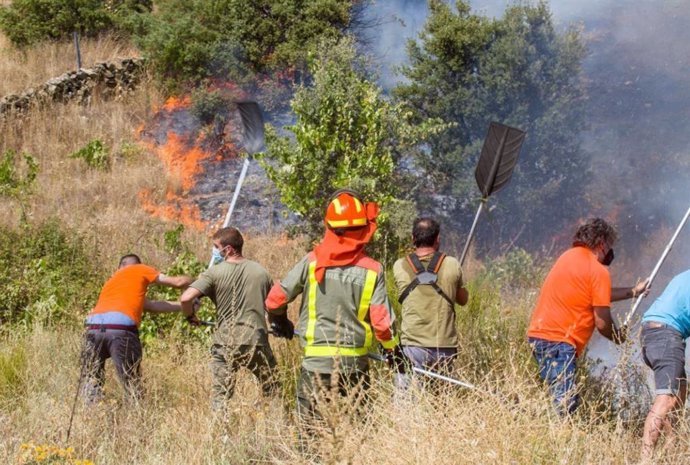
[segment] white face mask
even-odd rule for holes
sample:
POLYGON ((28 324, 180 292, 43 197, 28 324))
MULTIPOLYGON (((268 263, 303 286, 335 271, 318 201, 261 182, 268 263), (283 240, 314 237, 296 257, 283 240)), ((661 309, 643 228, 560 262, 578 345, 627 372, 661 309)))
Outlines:
POLYGON ((218 249, 214 246, 212 250, 212 254, 213 262, 214 265, 220 263, 224 261, 224 258, 221 253, 219 249, 218 249))

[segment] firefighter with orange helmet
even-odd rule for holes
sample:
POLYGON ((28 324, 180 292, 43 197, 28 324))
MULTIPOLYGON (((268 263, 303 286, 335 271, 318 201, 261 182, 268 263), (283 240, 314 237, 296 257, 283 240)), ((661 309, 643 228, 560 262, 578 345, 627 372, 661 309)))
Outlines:
POLYGON ((393 330, 394 316, 387 296, 383 266, 368 256, 364 250, 376 230, 376 219, 379 209, 375 203, 364 203, 358 194, 350 190, 339 190, 330 198, 325 215, 325 234, 321 242, 294 266, 283 280, 274 284, 266 300, 266 308, 275 333, 288 337, 292 337, 293 327, 286 315, 287 304, 303 294, 295 333, 299 336, 304 352, 300 377, 297 388, 298 412, 302 418, 314 417, 317 410, 317 403, 333 391, 345 396, 354 387, 366 389, 369 383, 367 354, 376 339, 389 352, 397 346, 397 338, 393 330))

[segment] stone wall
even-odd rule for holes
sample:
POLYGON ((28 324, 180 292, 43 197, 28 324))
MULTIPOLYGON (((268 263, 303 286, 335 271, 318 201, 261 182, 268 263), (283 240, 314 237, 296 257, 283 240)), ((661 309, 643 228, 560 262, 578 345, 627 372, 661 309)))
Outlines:
POLYGON ((139 58, 132 58, 113 63, 97 63, 94 67, 66 73, 58 77, 51 79, 39 87, 27 89, 19 94, 8 95, 0 99, 0 115, 23 112, 34 106, 38 106, 48 103, 64 103, 72 101, 83 103, 88 103, 93 95, 99 95, 105 98, 111 98, 133 90, 140 81, 143 71, 143 60, 139 58))

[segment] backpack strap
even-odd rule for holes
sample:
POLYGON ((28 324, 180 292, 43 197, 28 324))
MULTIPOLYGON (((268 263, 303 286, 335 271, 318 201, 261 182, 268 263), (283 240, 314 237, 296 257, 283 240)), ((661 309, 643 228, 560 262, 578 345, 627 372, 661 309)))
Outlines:
POLYGON ((406 258, 412 269, 416 275, 414 279, 403 291, 400 295, 398 301, 400 305, 419 284, 429 285, 440 295, 454 308, 455 302, 449 297, 445 293, 437 284, 437 274, 446 255, 437 251, 433 255, 428 266, 425 268, 415 253, 410 254, 406 258))
POLYGON ((398 301, 401 305, 409 295, 420 283, 419 279, 419 275, 425 271, 425 269, 418 257, 415 253, 410 253, 406 258, 408 263, 412 269, 416 276, 408 285, 399 296, 398 301))

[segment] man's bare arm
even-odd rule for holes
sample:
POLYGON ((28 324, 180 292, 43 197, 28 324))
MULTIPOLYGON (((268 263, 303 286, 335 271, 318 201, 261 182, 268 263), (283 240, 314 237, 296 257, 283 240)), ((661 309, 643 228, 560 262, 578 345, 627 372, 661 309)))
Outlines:
POLYGON ((614 324, 611 314, 610 307, 594 307, 594 313, 595 325, 600 334, 606 338, 617 344, 621 343, 625 341, 625 332, 617 329, 614 324))
POLYGON ((156 314, 161 313, 171 313, 178 312, 182 311, 181 305, 177 302, 169 301, 157 301, 146 299, 144 305, 144 310, 147 312, 156 314))
POLYGON ((183 293, 180 299, 181 306, 182 312, 185 316, 189 316, 193 315, 195 311, 194 306, 194 300, 204 296, 198 289, 192 287, 188 287, 183 293))
POLYGON ((612 302, 624 300, 637 297, 641 294, 645 294, 649 292, 648 280, 639 283, 632 287, 616 288, 612 288, 611 293, 611 300, 612 302))
POLYGON ((179 289, 186 288, 193 282, 194 282, 194 278, 187 276, 167 276, 161 273, 156 279, 155 283, 158 284, 179 289))
POLYGON ((455 298, 456 302, 462 306, 466 305, 466 302, 467 304, 469 298, 469 294, 466 288, 462 287, 461 287, 457 290, 455 298))

